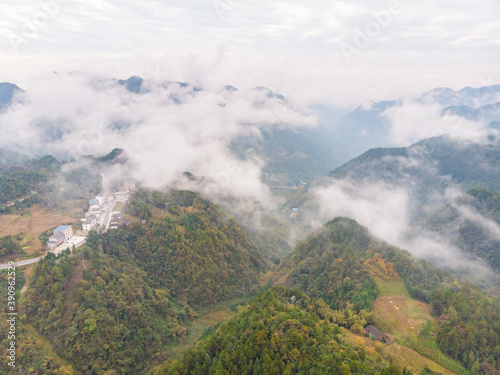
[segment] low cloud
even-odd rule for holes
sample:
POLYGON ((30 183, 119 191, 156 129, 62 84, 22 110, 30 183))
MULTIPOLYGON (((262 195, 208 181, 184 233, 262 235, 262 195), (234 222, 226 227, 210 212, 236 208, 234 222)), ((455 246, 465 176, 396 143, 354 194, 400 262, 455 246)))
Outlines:
POLYGON ((431 229, 427 221, 441 209, 447 206, 455 208, 458 216, 457 222, 472 221, 483 228, 494 238, 498 238, 500 231, 498 225, 471 208, 456 203, 465 194, 458 186, 453 184, 448 176, 440 176, 432 163, 425 159, 425 155, 418 154, 408 157, 390 157, 394 175, 385 180, 382 171, 361 179, 354 179, 352 175, 342 179, 330 179, 322 182, 310 190, 312 199, 320 209, 317 218, 312 224, 317 227, 337 216, 344 216, 352 218, 370 230, 376 237, 409 251, 416 257, 430 260, 437 266, 448 268, 469 275, 479 281, 498 282, 498 276, 483 262, 473 260, 459 249, 454 242, 458 235, 457 228, 448 226, 442 233, 431 229), (434 182, 422 188, 423 175, 425 180, 434 182), (408 168, 420 170, 411 174, 406 173, 408 168))
POLYGON ((416 101, 408 100, 386 110, 382 115, 389 130, 389 141, 395 145, 410 145, 423 139, 437 136, 446 135, 456 140, 479 142, 490 134, 497 133, 494 129, 488 128, 487 123, 479 121, 471 121, 459 116, 453 115, 442 115, 442 106, 438 104, 426 104, 416 101))
POLYGON ((204 91, 191 85, 151 81, 143 83, 143 94, 130 92, 113 80, 81 74, 62 75, 54 74, 38 80, 28 91, 18 96, 10 108, 0 115, 0 147, 34 155, 52 154, 60 159, 77 159, 83 155, 104 155, 116 147, 124 149, 129 160, 126 173, 147 186, 160 187, 180 182, 179 175, 186 171, 205 178, 204 191, 207 195, 225 195, 260 201, 270 200, 269 189, 259 180, 264 161, 256 159, 242 160, 236 157, 230 148, 230 141, 238 136, 252 136, 257 139, 263 137, 262 132, 275 128, 295 129, 316 126, 315 118, 297 110, 283 98, 274 96, 268 89, 204 91))
POLYGON ((375 184, 370 183, 363 185, 346 180, 335 180, 331 185, 313 189, 313 197, 319 201, 321 222, 325 222, 337 216, 345 216, 353 218, 366 227, 375 235, 389 242, 396 244, 400 242, 402 234, 410 227, 408 205, 410 197, 406 190, 385 183, 375 184))

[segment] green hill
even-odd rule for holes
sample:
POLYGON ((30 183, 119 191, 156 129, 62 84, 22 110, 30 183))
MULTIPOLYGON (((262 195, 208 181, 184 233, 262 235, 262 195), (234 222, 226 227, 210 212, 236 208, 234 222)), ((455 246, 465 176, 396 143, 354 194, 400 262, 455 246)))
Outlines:
POLYGON ((66 255, 57 259, 51 256, 40 262, 34 271, 26 300, 27 317, 37 330, 48 337, 59 355, 73 363, 76 369, 88 374, 101 373, 140 373, 166 357, 170 346, 183 340, 188 336, 190 326, 197 315, 195 310, 238 296, 244 296, 256 290, 260 275, 268 266, 263 256, 241 228, 217 206, 195 193, 178 191, 166 193, 141 191, 130 199, 129 210, 150 213, 150 217, 144 222, 139 221, 126 228, 101 234, 90 232, 87 245, 70 257, 66 255), (170 199, 170 214, 164 215, 155 206, 155 199, 170 199))
POLYGON ((495 190, 500 190, 500 154, 499 139, 492 136, 485 144, 459 142, 445 136, 441 136, 423 140, 405 148, 378 148, 370 150, 330 172, 330 176, 337 179, 349 177, 355 181, 367 180, 372 182, 379 181, 402 184, 412 181, 417 181, 421 190, 430 183, 444 185, 447 181, 440 181, 439 177, 448 176, 452 182, 458 184, 466 190, 477 188, 489 188, 495 190))
MULTIPOLYGON (((490 363, 496 364, 500 363, 500 303, 472 284, 468 283, 445 271, 439 270, 426 261, 414 259, 409 253, 374 238, 368 231, 353 220, 345 218, 337 218, 324 225, 322 229, 311 235, 298 245, 296 250, 283 265, 281 271, 286 275, 285 284, 301 289, 312 297, 321 297, 332 309, 342 309, 346 314, 355 311, 372 310, 374 300, 380 295, 407 296, 428 303, 434 318, 438 318, 439 324, 434 324, 427 334, 433 337, 439 350, 468 368, 472 368, 476 361, 486 366, 490 363)), ((351 326, 339 323, 347 327, 351 326)))
MULTIPOLYGON (((498 230, 487 224, 484 218, 498 222, 498 199, 493 191, 500 191, 500 139, 492 136, 482 144, 455 141, 448 137, 443 136, 424 140, 405 148, 384 148, 372 149, 331 172, 332 183, 341 180, 347 180, 360 189, 376 186, 381 190, 400 189, 404 190, 408 198, 407 208, 409 224, 408 229, 402 236, 409 238, 423 236, 427 237, 436 235, 451 247, 455 246, 462 250, 471 261, 485 262, 497 270, 500 264, 500 244, 498 230)), ((466 269, 458 272, 472 280, 480 278, 472 271, 466 269)), ((480 281, 483 286, 499 285, 498 277, 480 281)))
POLYGON ((377 361, 378 355, 372 350, 367 350, 364 344, 352 345, 346 338, 348 333, 335 324, 330 322, 327 317, 332 311, 327 308, 321 300, 314 300, 297 290, 274 288, 260 294, 251 301, 249 305, 241 308, 238 314, 220 326, 206 338, 199 342, 194 348, 187 351, 178 359, 166 364, 156 371, 155 374, 189 375, 204 374, 361 374, 401 374, 400 370, 381 361, 377 361))

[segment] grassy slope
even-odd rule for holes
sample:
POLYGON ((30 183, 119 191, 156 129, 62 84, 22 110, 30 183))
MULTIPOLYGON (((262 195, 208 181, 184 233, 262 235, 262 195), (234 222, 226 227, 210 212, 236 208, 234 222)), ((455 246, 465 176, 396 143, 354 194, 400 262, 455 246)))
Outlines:
POLYGON ((418 375, 426 366, 433 371, 445 374, 456 374, 436 362, 418 353, 409 347, 415 342, 423 324, 430 320, 434 319, 430 314, 430 306, 424 303, 410 298, 403 282, 400 277, 391 277, 385 274, 377 267, 373 265, 365 264, 368 268, 378 287, 380 292, 379 296, 374 303, 374 318, 375 326, 385 333, 388 333, 395 342, 389 345, 385 345, 382 350, 384 354, 390 356, 399 367, 411 370, 418 375))

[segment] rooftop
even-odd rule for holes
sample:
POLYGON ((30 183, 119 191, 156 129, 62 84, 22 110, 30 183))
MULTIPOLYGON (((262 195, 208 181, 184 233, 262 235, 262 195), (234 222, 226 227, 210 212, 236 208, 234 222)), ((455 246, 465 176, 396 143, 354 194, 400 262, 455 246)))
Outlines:
POLYGON ((51 242, 59 242, 60 240, 64 240, 64 234, 61 232, 56 232, 51 236, 49 237, 48 241, 51 242))
POLYGON ((54 232, 61 231, 65 231, 69 229, 70 228, 72 227, 68 225, 60 225, 62 226, 58 226, 55 230, 54 228, 54 232))
POLYGON ((387 343, 391 343, 392 341, 388 335, 383 333, 373 326, 371 325, 369 325, 365 327, 365 331, 376 338, 376 340, 380 341, 384 341, 387 343))

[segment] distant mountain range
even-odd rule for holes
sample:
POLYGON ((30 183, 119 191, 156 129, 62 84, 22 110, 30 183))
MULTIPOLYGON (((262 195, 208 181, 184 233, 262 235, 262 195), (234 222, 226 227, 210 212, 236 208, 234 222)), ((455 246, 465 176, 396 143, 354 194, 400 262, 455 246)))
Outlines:
MULTIPOLYGON (((275 125, 269 130, 262 129, 262 136, 246 136, 233 139, 230 146, 233 153, 242 159, 257 158, 265 162, 261 179, 270 186, 298 186, 326 174, 336 167, 372 148, 395 146, 390 138, 390 124, 384 114, 387 110, 400 106, 409 101, 424 104, 436 104, 442 107, 442 115, 456 115, 472 121, 484 121, 492 128, 500 129, 500 84, 477 88, 467 87, 457 91, 447 88, 437 88, 420 95, 415 95, 395 100, 365 103, 338 120, 334 119, 331 108, 316 106, 319 123, 315 128, 306 127, 289 130, 278 114, 275 125)), ((168 99, 175 104, 180 104, 204 89, 181 82, 151 82, 136 75, 124 80, 122 79, 89 78, 89 84, 98 91, 114 85, 120 85, 130 92, 138 95, 150 92, 156 84, 167 89, 168 99)), ((256 106, 267 105, 266 101, 278 103, 283 111, 301 111, 290 104, 286 97, 265 87, 259 86, 252 89, 257 93, 256 106)), ((16 92, 23 92, 18 86, 10 83, 0 83, 0 110, 8 106, 16 92)), ((44 134, 55 139, 64 135, 59 126, 41 121, 40 126, 45 128, 44 134)), ((224 95, 231 95, 239 90, 235 87, 228 85, 221 89, 224 95)), ((111 125, 117 130, 126 129, 130 124, 118 122, 111 125)))
POLYGON ((396 146, 391 142, 389 135, 390 125, 389 120, 383 115, 387 110, 411 102, 422 104, 437 105, 442 106, 442 115, 457 115, 473 121, 485 121, 490 127, 500 129, 500 85, 493 85, 477 88, 467 87, 457 91, 447 88, 437 88, 420 95, 412 95, 395 100, 365 103, 338 120, 329 122, 323 115, 324 120, 322 124, 335 135, 335 145, 339 154, 345 157, 344 162, 372 148, 396 146))
MULTIPOLYGON (((456 142, 445 136, 441 136, 420 141, 409 147, 393 148, 379 148, 371 149, 332 171, 329 175, 337 179, 348 178, 358 181, 362 180, 390 182, 405 185, 413 182, 408 178, 419 179, 420 184, 429 185, 429 178, 451 177, 450 182, 460 185, 463 189, 486 188, 500 191, 500 153, 499 140, 494 138, 484 144, 471 143, 467 144, 456 142), (416 161, 411 164, 410 159, 416 161)), ((432 186, 436 187, 436 181, 432 181, 432 186)))
POLYGON ((5 82, 0 82, 0 111, 10 103, 14 95, 18 92, 22 92, 22 91, 17 85, 5 82))
MULTIPOLYGON (((344 158, 339 155, 334 143, 335 137, 333 133, 321 125, 314 128, 308 127, 300 128, 296 126, 291 130, 286 127, 287 116, 297 114, 307 119, 307 114, 299 109, 293 107, 285 97, 265 87, 258 86, 249 91, 249 100, 253 100, 255 108, 262 108, 271 107, 275 115, 275 125, 270 128, 254 124, 250 124, 260 129, 262 134, 237 137, 230 143, 230 149, 240 159, 258 159, 264 161, 262 180, 270 185, 296 186, 328 173, 331 168, 340 164, 344 158)), ((184 103, 205 90, 199 87, 182 82, 163 82, 149 81, 137 76, 133 76, 125 80, 117 79, 88 77, 84 75, 91 87, 98 92, 117 85, 122 86, 130 93, 139 95, 148 93, 158 86, 163 90, 161 95, 166 94, 165 100, 174 105, 184 103)), ((44 119, 38 119, 38 126, 46 139, 56 140, 65 138, 68 132, 72 132, 72 127, 50 122, 44 119)), ((9 105, 15 92, 22 91, 15 84, 3 83, 0 87, 0 109, 9 105)), ((107 125, 118 131, 125 131, 131 124, 125 121, 114 121, 107 125)), ((220 89, 223 96, 229 99, 239 91, 236 87, 228 85, 220 89)), ((80 73, 71 73, 76 76, 80 73)))

